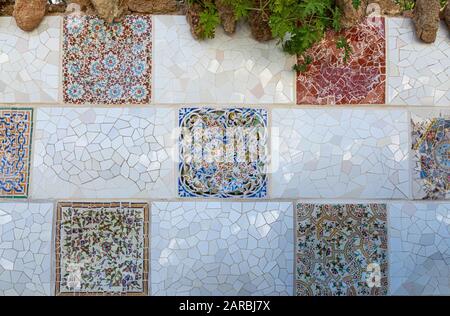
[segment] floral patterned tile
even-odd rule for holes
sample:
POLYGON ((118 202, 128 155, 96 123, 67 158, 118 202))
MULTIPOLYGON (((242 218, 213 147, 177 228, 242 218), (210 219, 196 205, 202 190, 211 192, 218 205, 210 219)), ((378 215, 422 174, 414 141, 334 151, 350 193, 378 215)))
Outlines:
POLYGON ((56 240, 56 295, 62 295, 148 295, 148 203, 118 203, 58 202, 57 215, 56 240))
POLYGON ((129 15, 125 17, 123 21, 109 24, 98 18, 91 16, 64 16, 63 41, 63 92, 64 102, 74 104, 145 104, 150 102, 151 96, 151 73, 152 25, 150 16, 129 15))
POLYGON ((267 111, 262 109, 246 109, 242 108, 224 109, 196 108, 184 108, 179 111, 180 142, 179 149, 179 168, 178 191, 180 197, 255 198, 267 197, 267 177, 266 173, 267 163, 267 111))
POLYGON ((388 289, 387 266, 387 219, 386 204, 307 204, 297 203, 296 210, 296 256, 296 295, 328 296, 335 295, 386 295, 388 289))
POLYGON ((0 109, 0 198, 25 198, 28 196, 29 176, 31 153, 31 146, 33 123, 33 109, 0 109))
POLYGON ((417 199, 448 199, 450 196, 450 111, 430 110, 423 111, 417 110, 412 113, 411 122, 412 126, 411 130, 412 134, 412 157, 414 165, 413 184, 413 196, 417 199))
MULTIPOLYGON (((337 34, 332 31, 327 32, 325 38, 308 51, 307 55, 313 57, 313 62, 308 66, 306 72, 298 72, 297 83, 297 104, 317 104, 321 105, 332 104, 385 104, 385 96, 386 67, 385 44, 385 23, 384 18, 372 17, 367 19, 359 25, 337 34), (345 37, 352 50, 347 61, 344 60, 342 50, 336 48, 336 42, 341 35, 345 37)), ((305 62, 301 56, 299 62, 305 62)))

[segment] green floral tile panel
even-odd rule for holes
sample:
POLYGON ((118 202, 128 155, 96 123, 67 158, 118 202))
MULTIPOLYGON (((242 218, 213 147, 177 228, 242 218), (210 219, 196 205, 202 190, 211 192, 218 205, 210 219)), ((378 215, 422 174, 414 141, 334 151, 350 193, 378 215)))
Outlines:
POLYGON ((342 296, 355 295, 359 296, 376 295, 386 295, 388 287, 387 268, 387 237, 386 204, 304 204, 298 203, 296 207, 297 226, 296 231, 296 250, 297 254, 296 263, 296 293, 300 296, 342 296))
POLYGON ((56 248, 56 295, 148 295, 148 205, 144 203, 124 203, 120 202, 108 203, 60 202, 57 209, 56 248))

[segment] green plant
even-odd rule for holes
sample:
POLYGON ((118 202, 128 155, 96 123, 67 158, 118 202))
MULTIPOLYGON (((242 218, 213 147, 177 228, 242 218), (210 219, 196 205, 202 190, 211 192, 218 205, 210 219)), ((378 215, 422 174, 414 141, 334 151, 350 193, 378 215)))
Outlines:
POLYGON ((206 1, 198 0, 188 0, 187 3, 189 5, 198 4, 202 9, 199 15, 199 22, 198 26, 197 33, 200 38, 201 39, 214 38, 215 32, 216 27, 220 24, 220 20, 217 9, 213 1, 204 0, 206 1))
MULTIPOLYGON (((401 8, 404 11, 412 10, 414 8, 416 0, 395 0, 395 1, 401 8)), ((440 4, 442 8, 443 7, 448 3, 448 0, 440 0, 440 4)))

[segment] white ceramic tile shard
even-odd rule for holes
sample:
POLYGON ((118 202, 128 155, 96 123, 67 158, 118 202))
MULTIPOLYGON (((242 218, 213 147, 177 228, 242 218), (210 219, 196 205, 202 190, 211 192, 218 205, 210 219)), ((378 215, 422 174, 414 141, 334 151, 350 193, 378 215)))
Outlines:
POLYGON ((390 272, 390 295, 450 295, 450 204, 420 203, 404 202, 406 203, 394 203, 389 206, 389 250, 390 272))
POLYGON ((51 243, 52 225, 53 205, 48 203, 39 204, 37 203, 0 203, 0 296, 20 296, 51 295, 51 243))
POLYGON ((293 295, 293 262, 294 258, 293 231, 293 216, 292 203, 281 202, 157 202, 152 204, 151 213, 151 274, 150 278, 152 295, 189 295, 196 296, 219 295, 293 295))
POLYGON ((450 106, 450 44, 447 25, 442 21, 437 35, 436 41, 432 44, 427 44, 420 41, 416 36, 413 22, 408 18, 387 18, 387 24, 389 37, 387 45, 388 49, 388 97, 387 102, 392 105, 431 106, 450 106))
POLYGON ((41 108, 37 112, 37 117, 34 134, 35 140, 31 193, 33 198, 121 198, 148 197, 167 198, 176 196, 175 167, 173 160, 174 137, 172 132, 176 125, 174 109, 147 108, 41 108))
POLYGON ((44 18, 38 28, 31 32, 23 32, 16 24, 14 18, 10 17, 0 17, 0 102, 7 103, 21 103, 58 102, 58 95, 60 64, 60 45, 61 17, 53 16, 44 18))
POLYGON ((271 186, 271 198, 342 198, 389 199, 410 197, 410 178, 408 156, 408 123, 406 110, 321 109, 273 109, 272 114, 271 161, 278 161, 277 167, 273 170, 271 186))
POLYGON ((215 39, 198 41, 192 37, 185 16, 154 16, 154 98, 156 103, 202 103, 206 102, 229 103, 294 103, 294 81, 295 73, 292 68, 296 58, 287 55, 272 41, 265 43, 260 43, 252 39, 249 28, 240 24, 236 32, 231 36, 225 34, 221 27, 217 27, 215 39))

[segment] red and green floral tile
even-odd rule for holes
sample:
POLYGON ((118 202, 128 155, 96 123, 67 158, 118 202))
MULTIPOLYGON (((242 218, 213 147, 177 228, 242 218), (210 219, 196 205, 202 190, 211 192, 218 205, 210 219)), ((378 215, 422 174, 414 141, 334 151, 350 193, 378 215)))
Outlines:
POLYGON ((56 295, 148 295, 148 203, 125 203, 121 202, 103 203, 75 202, 59 202, 57 209, 56 240, 56 295))
POLYGON ((63 96, 64 102, 72 104, 145 104, 150 102, 151 96, 151 75, 152 25, 150 16, 128 15, 120 22, 109 24, 94 16, 64 16, 63 39, 63 96))
MULTIPOLYGON (((357 104, 385 104, 386 58, 385 49, 386 43, 384 18, 376 17, 370 17, 357 26, 338 32, 328 31, 323 40, 312 47, 306 54, 312 61, 303 72, 297 72, 297 104, 326 105, 357 104), (344 58, 343 50, 337 48, 337 42, 341 37, 345 38, 351 49, 348 58, 344 58)), ((299 57, 298 62, 302 65, 305 61, 305 57, 299 57)))

